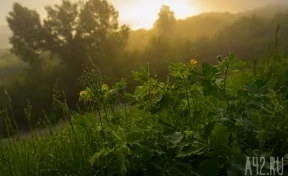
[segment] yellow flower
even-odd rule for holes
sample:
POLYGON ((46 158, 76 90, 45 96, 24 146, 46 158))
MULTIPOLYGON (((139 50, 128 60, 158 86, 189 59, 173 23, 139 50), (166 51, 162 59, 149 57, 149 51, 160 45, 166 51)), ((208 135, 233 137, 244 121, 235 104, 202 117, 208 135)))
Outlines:
POLYGON ((86 89, 80 92, 80 96, 79 97, 80 101, 90 101, 92 99, 92 95, 93 95, 90 89, 88 88, 86 88, 86 89))
POLYGON ((80 97, 82 97, 87 94, 87 91, 81 91, 80 93, 80 97))
POLYGON ((191 59, 193 60, 190 60, 190 64, 192 65, 196 65, 198 63, 195 59, 191 59))

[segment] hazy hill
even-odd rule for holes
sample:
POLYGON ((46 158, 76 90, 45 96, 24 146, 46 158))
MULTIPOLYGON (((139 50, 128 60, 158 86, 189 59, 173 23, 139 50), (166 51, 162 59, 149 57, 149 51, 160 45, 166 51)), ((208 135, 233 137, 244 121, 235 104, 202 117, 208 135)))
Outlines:
MULTIPOLYGON (((184 37, 191 40, 196 40, 203 37, 209 37, 213 36, 218 33, 223 29, 231 24, 241 17, 250 16, 254 15, 267 18, 273 16, 278 13, 287 12, 288 10, 288 5, 268 5, 261 8, 256 9, 235 14, 227 12, 214 12, 204 13, 179 20, 178 21, 176 29, 179 36, 184 37)), ((139 49, 146 45, 150 39, 153 34, 153 29, 150 30, 140 29, 139 30, 131 31, 130 36, 128 43, 128 49, 139 49)), ((6 48, 10 48, 9 38, 12 34, 8 26, 3 26, 3 24, 0 28, 0 49, 6 48)))
POLYGON ((212 12, 210 13, 205 13, 195 16, 189 17, 184 20, 178 20, 178 26, 177 28, 179 32, 180 36, 187 38, 191 40, 195 40, 200 38, 203 37, 210 37, 216 34, 221 30, 233 22, 234 22, 237 17, 236 15, 226 12, 228 13, 222 13, 212 12))
MULTIPOLYGON (((194 41, 204 37, 211 37, 217 34, 221 31, 235 22, 239 19, 243 17, 250 17, 254 15, 259 17, 268 18, 272 17, 277 14, 285 12, 288 12, 288 5, 268 5, 254 10, 241 12, 241 13, 217 12, 212 12, 204 13, 179 20, 177 22, 176 32, 178 36, 194 41)), ((142 29, 131 32, 128 44, 128 49, 139 49, 146 45, 149 41, 153 33, 153 29, 149 30, 142 29)))
MULTIPOLYGON (((182 37, 190 40, 193 41, 203 37, 210 37, 216 34, 222 30, 224 28, 233 22, 237 17, 237 16, 230 13, 222 13, 213 12, 209 13, 203 13, 199 15, 192 16, 185 19, 183 19, 177 20, 176 33, 177 37, 182 37)), ((142 48, 148 43, 154 32, 153 29, 148 30, 142 29, 134 31, 131 31, 130 36, 128 43, 128 48, 131 49, 138 49, 142 48)))
POLYGON ((255 15, 259 17, 270 18, 277 14, 282 13, 284 13, 288 11, 288 5, 286 4, 270 4, 272 5, 268 5, 261 8, 259 8, 252 10, 239 13, 238 16, 242 17, 245 16, 250 16, 255 15))

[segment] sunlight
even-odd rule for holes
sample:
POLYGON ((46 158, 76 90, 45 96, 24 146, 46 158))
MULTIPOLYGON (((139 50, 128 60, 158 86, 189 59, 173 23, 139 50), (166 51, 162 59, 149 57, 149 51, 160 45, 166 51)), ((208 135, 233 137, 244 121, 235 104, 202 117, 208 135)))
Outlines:
POLYGON ((154 22, 157 18, 158 17, 158 13, 162 5, 166 5, 170 6, 171 10, 173 10, 177 19, 181 19, 201 13, 200 8, 199 8, 188 0, 161 0, 153 1, 141 0, 137 0, 139 1, 135 1, 132 3, 126 3, 128 4, 122 3, 114 3, 117 9, 119 10, 120 14, 120 22, 123 23, 128 23, 134 29, 142 28, 146 28, 147 29, 152 28, 154 22))

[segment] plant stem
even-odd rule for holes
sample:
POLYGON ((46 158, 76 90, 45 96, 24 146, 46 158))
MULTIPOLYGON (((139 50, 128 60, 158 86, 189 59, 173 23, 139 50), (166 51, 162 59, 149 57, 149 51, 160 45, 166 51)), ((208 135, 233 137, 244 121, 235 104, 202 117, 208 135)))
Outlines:
POLYGON ((188 105, 188 110, 190 121, 190 125, 192 125, 191 111, 190 106, 189 95, 187 83, 186 82, 185 87, 186 97, 188 105))
POLYGON ((225 73, 224 76, 224 82, 223 91, 225 98, 228 108, 227 108, 229 112, 230 117, 231 119, 231 113, 229 101, 228 101, 226 93, 226 87, 227 77, 230 66, 229 63, 226 67, 225 73))
POLYGON ((98 114, 99 116, 101 129, 101 133, 103 137, 104 141, 106 141, 105 136, 103 130, 104 129, 103 126, 102 116, 101 115, 100 108, 98 108, 98 114))
POLYGON ((263 150, 264 145, 266 140, 266 134, 270 125, 270 124, 274 118, 275 118, 279 108, 280 104, 278 104, 276 109, 273 115, 267 124, 265 129, 262 135, 261 134, 262 138, 260 142, 260 144, 258 156, 259 157, 263 150))

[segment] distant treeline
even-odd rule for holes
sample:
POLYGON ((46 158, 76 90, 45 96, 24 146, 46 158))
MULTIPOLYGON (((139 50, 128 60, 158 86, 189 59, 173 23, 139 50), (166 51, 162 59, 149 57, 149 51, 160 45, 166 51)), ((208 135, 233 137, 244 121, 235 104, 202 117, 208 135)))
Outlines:
MULTIPOLYGON (((196 59, 200 63, 204 62, 217 63, 216 55, 226 55, 230 52, 235 53, 241 60, 252 61, 264 57, 275 50, 288 51, 288 11, 283 10, 278 13, 271 13, 264 15, 257 11, 238 14, 220 13, 208 13, 178 21, 169 7, 164 6, 160 9, 159 16, 152 30, 145 30, 131 31, 128 25, 118 25, 118 13, 113 6, 106 1, 94 0, 88 0, 83 5, 64 0, 61 5, 46 7, 48 16, 42 21, 36 11, 27 8, 18 3, 14 4, 13 8, 6 18, 13 35, 10 40, 13 47, 11 51, 17 58, 30 66, 22 74, 5 83, 0 95, 0 109, 7 109, 6 114, 13 115, 21 130, 28 126, 24 109, 27 104, 27 99, 31 103, 34 115, 33 122, 35 126, 44 116, 44 112, 57 121, 62 117, 61 112, 53 111, 53 95, 56 82, 58 91, 65 93, 65 98, 70 108, 76 110, 79 106, 79 92, 84 88, 81 84, 81 76, 86 66, 89 70, 98 67, 105 76, 105 81, 110 85, 124 77, 128 79, 128 91, 132 91, 136 84, 132 79, 131 71, 135 70, 148 61, 152 71, 162 79, 166 79, 168 72, 166 62, 187 62, 191 59, 196 59), (11 99, 11 109, 6 95, 4 89, 8 92, 11 99)), ((2 113, 2 124, 5 113, 2 113)), ((22 64, 17 66, 24 67, 22 64)))

